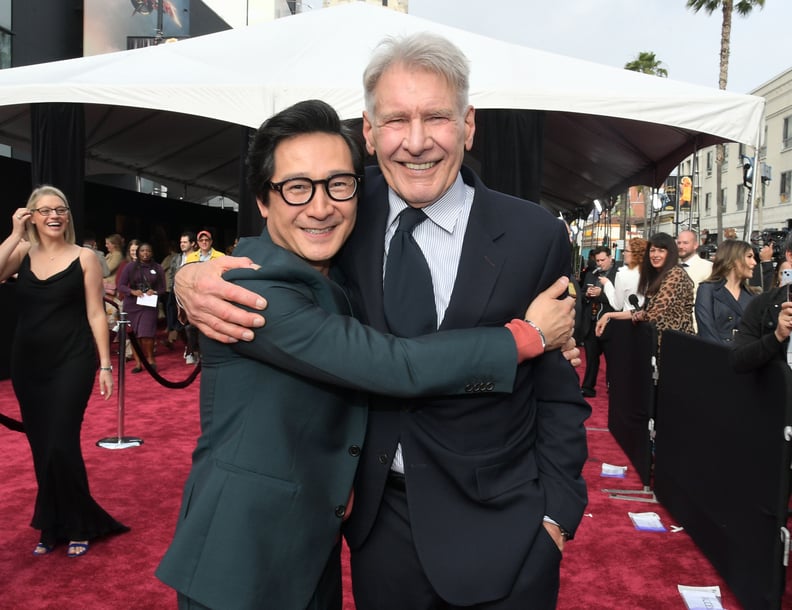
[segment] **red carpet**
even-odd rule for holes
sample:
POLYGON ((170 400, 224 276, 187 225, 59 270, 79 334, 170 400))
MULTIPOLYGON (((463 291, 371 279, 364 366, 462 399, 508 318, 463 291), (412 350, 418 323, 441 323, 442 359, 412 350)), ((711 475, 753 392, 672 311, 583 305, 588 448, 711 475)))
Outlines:
MULTIPOLYGON (((198 429, 197 408, 198 382, 183 390, 168 390, 157 385, 147 374, 129 375, 132 365, 127 363, 125 434, 144 438, 142 447, 112 451, 95 446, 97 439, 117 435, 117 403, 91 400, 83 428, 83 449, 93 496, 115 517, 132 528, 132 532, 96 542, 84 558, 68 559, 62 546, 46 557, 33 557, 31 552, 37 541, 37 532, 29 527, 35 492, 35 483, 30 454, 24 435, 0 427, 3 464, 0 476, 0 583, 0 608, 33 610, 82 607, 94 610, 175 608, 175 594, 152 575, 169 542, 198 429)), ((609 499, 600 489, 609 487, 640 489, 639 481, 630 467, 625 480, 600 478, 601 462, 627 466, 626 459, 607 431, 607 393, 600 383, 589 423, 589 460, 585 467, 590 503, 575 540, 566 547, 559 604, 560 610, 635 608, 648 610, 685 609, 676 585, 720 585, 725 609, 734 610, 740 608, 734 597, 684 531, 672 534, 673 519, 658 505, 609 499), (669 531, 665 533, 636 532, 627 516, 628 512, 656 511, 669 531)), ((160 374, 174 382, 186 378, 191 369, 183 363, 180 349, 170 353, 160 346, 158 356, 160 374)), ((19 417, 10 381, 0 381, 0 412, 19 417)), ((344 610, 355 610, 349 594, 344 610)), ((792 608, 789 595, 784 608, 792 608)))

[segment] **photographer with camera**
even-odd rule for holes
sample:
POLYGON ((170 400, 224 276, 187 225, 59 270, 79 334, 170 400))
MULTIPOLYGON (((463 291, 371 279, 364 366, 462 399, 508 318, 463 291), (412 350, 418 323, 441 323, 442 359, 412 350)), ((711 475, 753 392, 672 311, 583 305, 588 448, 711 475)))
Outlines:
POLYGON ((780 274, 782 269, 792 269, 792 265, 786 261, 784 246, 788 233, 787 229, 779 230, 767 229, 760 232, 755 230, 752 234, 750 241, 753 247, 755 256, 759 263, 754 270, 753 276, 750 281, 750 285, 761 287, 763 291, 768 291, 782 284, 780 274))
POLYGON ((602 339, 596 335, 596 323, 603 314, 614 310, 604 292, 603 286, 606 280, 614 283, 617 269, 614 264, 610 249, 606 246, 601 246, 592 250, 595 262, 595 266, 586 272, 582 285, 583 297, 581 334, 583 341, 586 358, 586 367, 581 389, 583 396, 588 397, 596 397, 596 387, 601 355, 603 351, 602 339))

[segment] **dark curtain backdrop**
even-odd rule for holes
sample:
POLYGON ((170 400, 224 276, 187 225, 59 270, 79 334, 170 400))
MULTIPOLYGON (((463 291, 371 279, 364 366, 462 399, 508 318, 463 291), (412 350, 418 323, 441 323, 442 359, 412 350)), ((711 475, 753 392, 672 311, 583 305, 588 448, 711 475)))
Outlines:
POLYGON ((476 129, 473 146, 469 154, 478 162, 477 170, 483 182, 490 188, 538 203, 542 189, 544 112, 528 110, 494 110, 476 110, 476 129))
POLYGON ((78 243, 82 243, 82 235, 85 222, 84 180, 85 174, 85 122, 82 104, 55 103, 31 104, 31 141, 32 145, 31 160, 32 188, 46 184, 55 186, 63 191, 69 201, 78 243))
POLYGON ((237 224, 237 234, 239 238, 260 235, 263 229, 263 221, 256 203, 254 194, 250 192, 247 183, 247 166, 245 161, 250 143, 256 130, 242 126, 240 134, 240 170, 239 179, 240 191, 237 224))

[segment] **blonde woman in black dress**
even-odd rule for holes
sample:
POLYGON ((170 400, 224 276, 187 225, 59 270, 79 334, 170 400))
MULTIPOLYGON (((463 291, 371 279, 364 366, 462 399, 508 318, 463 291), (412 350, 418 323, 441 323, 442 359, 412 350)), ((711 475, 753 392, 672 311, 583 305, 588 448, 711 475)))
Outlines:
POLYGON ((103 302, 102 274, 98 259, 92 251, 75 245, 75 234, 67 201, 63 193, 52 186, 42 186, 33 191, 26 206, 14 211, 12 233, 0 246, 0 282, 18 273, 16 285, 18 318, 12 354, 11 376, 32 453, 38 488, 31 526, 42 533, 33 555, 46 555, 60 542, 68 543, 67 556, 77 557, 87 553, 91 539, 104 535, 129 530, 102 509, 90 495, 86 471, 80 447, 80 430, 84 412, 95 382, 98 350, 99 389, 106 401, 112 395, 113 387, 108 331, 103 302))

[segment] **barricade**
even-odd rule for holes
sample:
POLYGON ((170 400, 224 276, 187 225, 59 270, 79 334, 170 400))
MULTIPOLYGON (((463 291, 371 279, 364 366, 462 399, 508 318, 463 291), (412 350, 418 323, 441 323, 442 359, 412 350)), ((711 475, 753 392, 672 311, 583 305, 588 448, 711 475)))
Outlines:
POLYGON ((774 361, 752 373, 738 374, 731 370, 728 347, 708 343, 696 337, 668 330, 663 337, 658 390, 654 484, 657 498, 680 523, 728 584, 746 609, 780 609, 784 588, 789 539, 787 529, 792 429, 792 372, 783 361, 774 361))
POLYGON ((607 374, 610 385, 609 396, 608 429, 625 453, 639 475, 644 488, 639 492, 630 492, 626 490, 606 490, 614 493, 651 494, 652 461, 655 411, 655 383, 657 374, 655 357, 656 331, 652 324, 635 325, 629 320, 611 320, 606 327, 607 332, 606 339, 607 374))

